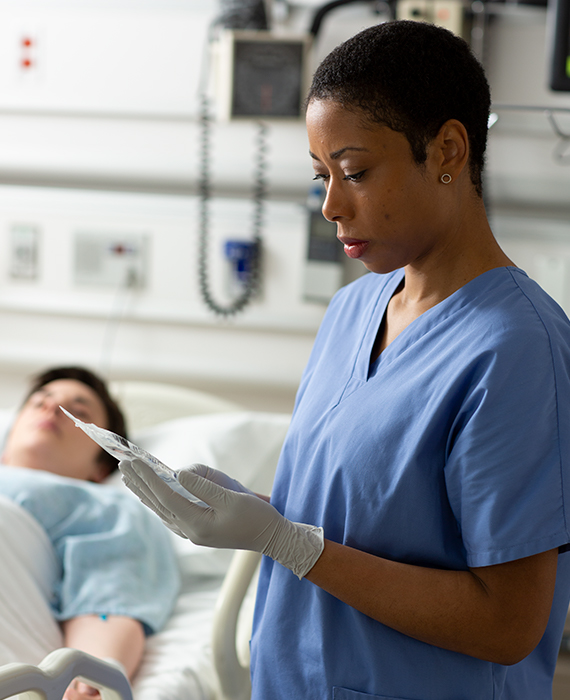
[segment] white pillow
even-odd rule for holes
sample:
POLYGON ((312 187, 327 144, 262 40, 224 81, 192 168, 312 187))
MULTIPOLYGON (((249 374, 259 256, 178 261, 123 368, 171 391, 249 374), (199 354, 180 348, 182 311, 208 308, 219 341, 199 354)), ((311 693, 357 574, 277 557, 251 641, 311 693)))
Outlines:
POLYGON ((234 413, 209 414, 175 419, 155 426, 136 431, 130 440, 153 454, 166 464, 175 469, 195 463, 203 463, 223 471, 254 491, 269 493, 273 480, 275 469, 290 419, 289 415, 242 411, 234 413))
POLYGON ((15 409, 0 409, 0 455, 3 450, 4 445, 10 429, 17 412, 15 409))

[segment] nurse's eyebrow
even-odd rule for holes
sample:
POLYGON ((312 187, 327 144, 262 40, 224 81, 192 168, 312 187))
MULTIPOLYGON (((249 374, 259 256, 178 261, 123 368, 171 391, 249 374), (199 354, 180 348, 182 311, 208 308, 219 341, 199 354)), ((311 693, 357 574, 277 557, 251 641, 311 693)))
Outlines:
MULTIPOLYGON (((356 147, 348 146, 335 151, 330 153, 329 156, 333 161, 339 158, 343 155, 348 151, 365 152, 369 152, 369 149, 361 147, 356 147)), ((315 160, 320 160, 316 155, 309 151, 310 156, 315 160)))

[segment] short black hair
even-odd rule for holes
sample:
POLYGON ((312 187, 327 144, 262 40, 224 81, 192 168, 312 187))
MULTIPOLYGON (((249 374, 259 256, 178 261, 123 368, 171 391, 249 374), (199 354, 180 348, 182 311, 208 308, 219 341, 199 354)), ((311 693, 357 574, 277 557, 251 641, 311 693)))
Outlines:
MULTIPOLYGON (((47 384, 60 379, 69 379, 78 381, 90 387, 97 395, 103 403, 107 416, 107 429, 123 437, 127 438, 127 429, 125 417, 117 402, 113 399, 104 380, 93 372, 83 367, 75 366, 69 367, 59 367, 48 369, 33 377, 27 394, 24 403, 35 393, 47 384)), ((107 466, 110 473, 118 467, 118 462, 114 457, 102 449, 99 460, 107 466)))
POLYGON ((313 100, 333 100, 348 109, 359 109, 373 122, 380 123, 407 136, 415 163, 424 164, 427 157, 427 146, 435 137, 444 123, 450 119, 459 120, 467 130, 470 148, 470 176, 478 195, 482 197, 482 180, 491 100, 489 87, 483 68, 465 41, 444 28, 423 22, 400 20, 377 25, 362 31, 335 48, 322 62, 315 72, 307 99, 307 105, 313 100))

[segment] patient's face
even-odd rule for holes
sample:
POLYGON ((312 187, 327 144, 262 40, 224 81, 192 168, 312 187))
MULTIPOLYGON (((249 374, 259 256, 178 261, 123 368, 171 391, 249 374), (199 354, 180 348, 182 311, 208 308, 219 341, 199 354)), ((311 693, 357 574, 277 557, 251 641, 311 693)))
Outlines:
POLYGON ((2 462, 7 465, 47 471, 63 476, 99 482, 106 476, 108 469, 99 460, 102 449, 86 435, 59 409, 60 404, 83 422, 96 424, 101 427, 108 428, 106 410, 100 398, 91 388, 81 382, 70 379, 59 379, 47 384, 29 397, 15 420, 7 440, 2 462))

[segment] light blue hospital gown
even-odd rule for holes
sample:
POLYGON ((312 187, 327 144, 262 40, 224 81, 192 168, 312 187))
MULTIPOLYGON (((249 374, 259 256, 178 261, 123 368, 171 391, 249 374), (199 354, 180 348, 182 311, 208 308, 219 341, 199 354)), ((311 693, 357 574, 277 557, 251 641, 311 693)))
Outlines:
MULTIPOLYGON (((290 430, 283 448, 271 501, 289 519, 322 526, 327 538, 382 557, 421 566, 455 570, 499 564, 559 547, 562 552, 570 541, 568 514, 570 503, 570 323, 559 307, 520 269, 509 267, 488 271, 415 320, 384 351, 371 368, 369 360, 377 331, 389 300, 403 279, 402 270, 385 276, 369 274, 340 291, 330 304, 301 383, 290 430)), ((300 698, 346 700, 370 698, 421 700, 545 700, 551 694, 551 681, 570 595, 570 554, 560 553, 554 604, 547 630, 536 650, 519 664, 507 667, 431 646, 382 625, 268 559, 262 565, 252 641, 253 700, 300 698)))
POLYGON ((50 604, 56 619, 63 620, 86 614, 119 615, 139 620, 143 625, 147 634, 157 631, 163 626, 172 610, 179 587, 179 573, 168 531, 158 518, 128 493, 117 487, 95 484, 40 471, 0 465, 0 494, 18 504, 39 522, 52 542, 61 570, 50 604))

